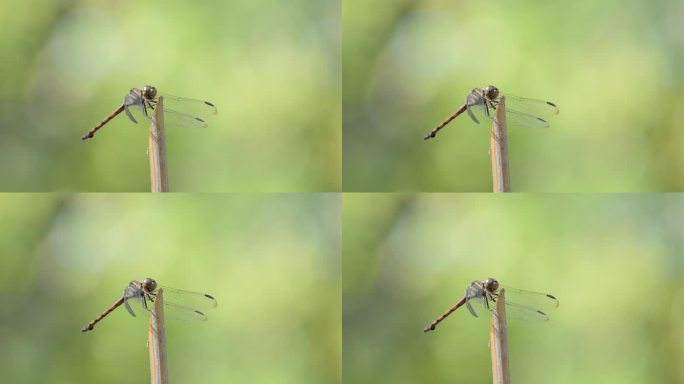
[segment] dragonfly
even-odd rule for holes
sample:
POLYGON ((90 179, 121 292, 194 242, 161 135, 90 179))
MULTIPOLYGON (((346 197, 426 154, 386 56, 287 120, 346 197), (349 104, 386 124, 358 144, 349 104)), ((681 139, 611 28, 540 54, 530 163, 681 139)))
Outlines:
POLYGON ((151 311, 151 304, 155 299, 159 288, 163 288, 164 298, 164 312, 171 317, 175 317, 187 320, 193 320, 206 321, 207 317, 202 310, 217 307, 217 300, 212 296, 208 294, 182 290, 168 287, 157 284, 156 280, 152 278, 146 278, 141 281, 137 280, 131 281, 125 289, 121 297, 115 301, 112 305, 82 328, 81 332, 93 331, 94 326, 122 304, 133 317, 137 317, 130 304, 132 302, 137 302, 144 310, 151 311))
POLYGON ((495 116, 495 112, 502 96, 505 96, 505 108, 507 125, 512 126, 516 126, 538 128, 548 128, 549 124, 546 118, 559 114, 559 109, 553 102, 517 96, 500 92, 496 86, 490 85, 485 87, 473 89, 468 95, 464 104, 456 111, 424 136, 424 140, 436 137, 436 134, 449 123, 465 111, 475 123, 480 124, 476 114, 493 120, 495 116))
POLYGON ((558 307, 559 303, 556 297, 550 294, 523 290, 506 286, 501 286, 496 279, 490 277, 486 279, 473 281, 468 287, 463 297, 445 312, 430 323, 424 328, 424 332, 434 331, 437 325, 452 313, 465 304, 468 309, 473 316, 478 317, 478 315, 471 303, 475 302, 489 311, 493 311, 493 305, 496 301, 501 288, 505 289, 505 295, 506 313, 510 317, 533 321, 548 321, 549 319, 547 312, 558 307))
POLYGON ((159 95, 156 87, 150 85, 146 85, 141 88, 133 88, 126 94, 122 103, 108 116, 96 125, 80 138, 86 140, 92 138, 98 130, 122 112, 126 114, 130 120, 137 124, 137 121, 130 110, 138 110, 135 112, 141 112, 145 118, 151 119, 160 96, 164 97, 164 114, 165 120, 172 124, 189 127, 207 127, 207 124, 203 118, 217 113, 217 109, 215 105, 208 101, 185 98, 167 94, 159 95))

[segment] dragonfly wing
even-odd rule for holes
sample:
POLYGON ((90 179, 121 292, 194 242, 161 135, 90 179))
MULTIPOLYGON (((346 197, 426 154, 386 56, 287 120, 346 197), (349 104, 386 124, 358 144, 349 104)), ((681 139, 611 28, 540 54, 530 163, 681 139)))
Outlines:
MULTIPOLYGON (((188 321, 206 321, 207 319, 206 315, 202 311, 179 304, 166 300, 166 291, 164 291, 164 316, 166 317, 188 321)), ((152 306, 151 304, 146 308, 145 308, 148 312, 152 312, 152 306)))
POLYGON ((481 109, 477 107, 479 106, 473 105, 467 104, 467 105, 466 109, 468 114, 473 121, 478 124, 480 124, 480 123, 473 112, 473 110, 476 110, 481 109))
MULTIPOLYGON (((509 107, 508 100, 506 98, 506 118, 507 126, 538 128, 548 128, 549 124, 546 119, 527 113, 519 111, 509 107)), ((473 105, 468 111, 473 111, 476 116, 493 121, 496 113, 494 108, 486 108, 482 105, 473 105)))
POLYGON ((543 118, 514 110, 508 108, 508 105, 506 105, 506 122, 508 126, 526 127, 533 128, 549 128, 549 123, 543 118))
POLYGON ((167 120, 169 124, 173 125, 177 125, 182 127, 197 128, 205 128, 209 125, 201 118, 184 113, 169 109, 164 108, 165 123, 167 120))
POLYGON ((473 121, 479 124, 479 120, 486 121, 493 119, 495 115, 495 110, 492 108, 485 108, 484 104, 480 103, 476 104, 469 104, 467 110, 470 117, 473 121))
POLYGON ((142 306, 142 301, 140 295, 140 291, 133 281, 125 288, 123 296, 124 298, 124 305, 128 312, 134 317, 137 317, 132 308, 128 302, 136 302, 138 306, 142 306))
POLYGON ((544 312, 540 310, 516 303, 510 301, 506 297, 506 313, 507 317, 523 320, 532 321, 548 321, 549 319, 548 315, 544 312))
POLYGON ((477 301, 477 299, 468 299, 467 297, 466 302, 466 306, 472 315, 477 318, 478 316, 476 312, 472 306, 471 306, 470 302, 473 301, 477 301))
POLYGON ((132 121, 137 124, 137 120, 134 117, 129 108, 130 107, 129 105, 125 105, 124 108, 125 113, 131 121, 132 121))
POLYGON ((126 114, 130 120, 137 124, 137 121, 131 112, 131 110, 135 110, 136 112, 142 113, 142 100, 139 94, 135 90, 131 90, 124 98, 123 104, 124 106, 124 110, 126 114))
POLYGON ((506 110, 508 114, 509 109, 521 112, 522 113, 542 117, 549 117, 559 114, 559 109, 553 102, 518 96, 506 93, 501 94, 505 96, 506 110))
POLYGON ((478 316, 474 308, 472 307, 471 302, 475 303, 480 307, 485 309, 489 309, 485 303, 482 291, 478 286, 471 284, 466 291, 465 298, 466 296, 466 306, 471 313, 474 317, 478 317, 478 316))
POLYGON ((182 290, 164 286, 158 285, 158 287, 162 288, 164 292, 164 301, 174 303, 180 306, 201 310, 211 309, 217 307, 217 302, 215 298, 209 294, 191 291, 182 290))
MULTIPOLYGON (((178 126, 192 128, 205 128, 209 126, 203 119, 180 112, 174 110, 168 109, 164 106, 164 119, 165 125, 174 126, 178 126)), ((150 120, 152 119, 152 113, 149 114, 151 115, 146 117, 150 120)))
POLYGON ((166 300, 166 297, 164 300, 164 312, 166 316, 182 320, 191 321, 205 321, 208 319, 204 313, 197 309, 192 308, 172 302, 166 300))
POLYGON ((208 101, 186 98, 176 96, 167 94, 163 94, 164 102, 164 107, 165 113, 168 109, 192 116, 199 117, 208 117, 217 113, 217 109, 215 105, 208 101))
POLYGON ((502 286, 506 293, 506 299, 507 303, 510 302, 523 306, 536 309, 548 314, 548 312, 554 310, 559 306, 559 302, 557 298, 550 294, 532 291, 528 291, 506 286, 502 286))
POLYGON ((128 312, 134 317, 136 317, 136 315, 133 310, 129 304, 129 300, 130 302, 132 298, 124 297, 124 305, 128 312))

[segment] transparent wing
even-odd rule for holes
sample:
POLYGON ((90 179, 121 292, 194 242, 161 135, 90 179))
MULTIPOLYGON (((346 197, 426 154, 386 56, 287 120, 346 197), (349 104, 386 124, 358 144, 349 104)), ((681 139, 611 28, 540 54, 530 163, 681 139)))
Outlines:
POLYGON ((173 110, 169 109, 164 106, 164 118, 165 124, 176 126, 186 127, 193 128, 206 128, 208 125, 203 119, 173 110))
POLYGON ((139 120, 140 121, 145 122, 145 118, 151 118, 151 112, 148 108, 149 117, 145 115, 145 111, 142 104, 130 104, 132 105, 127 105, 125 109, 125 113, 130 120, 137 124, 139 120))
MULTIPOLYGON (((217 303, 215 299, 210 295, 197 292, 185 291, 158 285, 158 287, 163 289, 164 295, 164 313, 166 317, 191 321, 206 321, 207 317, 203 311, 209 309, 216 307, 217 303)), ((156 293, 149 294, 154 300, 156 293)), ((151 312, 151 303, 146 309, 151 312)))
MULTIPOLYGON (((211 103, 206 101, 179 97, 167 94, 162 97, 164 97, 164 120, 166 125, 196 128, 206 128, 208 125, 203 117, 217 114, 217 108, 211 103)), ((153 109, 156 105, 157 99, 148 101, 149 106, 153 109)), ((153 114, 149 109, 146 118, 151 119, 153 114)))
POLYGON ((217 306, 217 302, 215 298, 209 294, 197 292, 182 290, 160 285, 157 287, 164 289, 164 299, 165 303, 169 302, 181 306, 201 310, 205 310, 214 308, 217 306))
POLYGON ((541 311, 548 315, 549 311, 556 309, 559 305, 559 301, 554 296, 550 294, 531 291, 521 290, 516 288, 505 286, 501 286, 501 288, 505 289, 506 299, 507 304, 514 303, 519 306, 530 308, 541 311))
POLYGON ((124 97, 124 101, 123 101, 125 113, 130 120, 137 124, 137 121, 131 112, 137 112, 139 115, 142 111, 142 99, 138 93, 134 90, 132 90, 124 97))
MULTIPOLYGON (((165 316, 177 319, 191 321, 206 321, 207 319, 206 315, 202 311, 175 303, 166 300, 166 296, 164 299, 164 312, 165 316)), ((166 293, 164 290, 164 294, 166 293)))
MULTIPOLYGON (((507 317, 523 320, 532 321, 549 321, 549 312, 558 307, 559 302, 553 295, 531 291, 527 291, 505 286, 500 287, 505 289, 506 301, 506 309, 507 317)), ((473 297, 469 299, 469 303, 476 303, 481 307, 491 312, 494 308, 495 304, 493 300, 486 300, 481 297, 473 297)))
POLYGON ((214 104, 208 101, 186 98, 167 94, 163 94, 164 102, 164 111, 171 110, 187 115, 201 118, 217 114, 217 109, 214 104))
MULTIPOLYGON (((165 101, 164 112, 164 122, 166 126, 178 126, 192 128, 205 128, 209 125, 201 118, 167 108, 165 101)), ((143 112, 143 108, 134 108, 134 116, 142 116, 151 121, 153 114, 149 109, 147 117, 143 112)))
POLYGON ((142 307, 141 302, 141 301, 135 298, 132 298, 124 297, 124 307, 125 307, 131 316, 136 317, 136 315, 133 309, 130 305, 129 303, 134 302, 138 305, 142 307))
POLYGON ((512 318, 523 320, 532 321, 548 321, 549 319, 548 315, 542 311, 534 308, 529 307, 509 301, 507 296, 506 298, 506 313, 507 317, 512 318))
MULTIPOLYGON (((540 309, 526 305, 518 303, 509 298, 508 291, 506 289, 506 314, 508 318, 512 318, 529 321, 548 321, 549 319, 548 313, 540 309)), ((489 302, 487 307, 483 299, 474 299, 469 302, 477 302, 479 306, 493 313, 495 303, 492 299, 489 302)))
MULTIPOLYGON (((166 296, 166 291, 164 291, 164 313, 165 317, 189 321, 205 321, 209 318, 201 311, 193 308, 178 304, 173 302, 167 301, 166 296)), ((143 308, 152 313, 152 302, 150 302, 147 308, 143 308)), ((152 300, 157 297, 155 294, 152 294, 152 300)))
POLYGON ((130 305, 131 302, 136 304, 134 305, 143 308, 140 289, 133 283, 130 283, 124 290, 123 296, 124 298, 124 306, 133 317, 137 317, 133 309, 130 305))
POLYGON ((487 305, 491 306, 493 304, 487 299, 485 299, 485 295, 483 290, 475 282, 468 287, 466 291, 466 306, 470 312, 473 316, 478 317, 477 313, 475 309, 470 303, 475 303, 478 308, 482 308, 488 310, 492 310, 487 305))
POLYGON ((520 113, 543 118, 554 116, 559 114, 559 109, 553 102, 518 96, 506 93, 499 93, 506 97, 506 109, 507 113, 510 111, 516 111, 520 113))
POLYGON ((471 303, 477 303, 479 307, 486 308, 484 304, 484 300, 480 297, 476 297, 474 298, 467 298, 466 301, 466 306, 471 314, 475 317, 479 317, 477 313, 473 307, 472 307, 471 303))
POLYGON ((527 127, 532 128, 549 128, 549 123, 543 118, 514 110, 508 108, 508 105, 506 105, 506 120, 507 126, 527 127))
MULTIPOLYGON (((506 98, 506 116, 507 126, 525 127, 534 128, 548 128, 549 124, 546 118, 512 108, 509 104, 506 98)), ((477 118, 481 121, 493 120, 496 114, 495 109, 488 104, 486 108, 483 104, 471 105, 470 109, 477 118)))
POLYGON ((493 119, 495 115, 495 110, 488 104, 486 108, 485 105, 480 103, 481 104, 470 104, 468 108, 467 112, 470 117, 474 122, 479 123, 484 122, 485 124, 489 122, 487 121, 493 119))

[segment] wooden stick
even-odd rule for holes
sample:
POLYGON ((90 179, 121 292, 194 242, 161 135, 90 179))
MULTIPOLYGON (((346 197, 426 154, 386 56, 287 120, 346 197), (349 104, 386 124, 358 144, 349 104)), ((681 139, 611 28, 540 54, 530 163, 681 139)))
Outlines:
POLYGON ((496 109, 496 114, 492 129, 490 144, 490 153, 492 164, 493 188, 493 192, 511 192, 509 163, 507 137, 507 132, 505 110, 505 99, 502 95, 496 109))
POLYGON ((492 364, 493 384, 510 384, 509 354, 508 353, 507 328, 505 306, 505 292, 502 288, 498 294, 491 322, 490 333, 490 347, 492 364))
POLYGON ((168 384, 168 369, 166 355, 165 326, 164 323, 163 297, 163 289, 158 289, 152 308, 149 326, 148 339, 151 379, 151 384, 168 384))
POLYGON ((151 192, 169 192, 168 179, 166 156, 164 123, 163 108, 163 97, 159 96, 153 114, 150 130, 148 151, 150 164, 151 192))

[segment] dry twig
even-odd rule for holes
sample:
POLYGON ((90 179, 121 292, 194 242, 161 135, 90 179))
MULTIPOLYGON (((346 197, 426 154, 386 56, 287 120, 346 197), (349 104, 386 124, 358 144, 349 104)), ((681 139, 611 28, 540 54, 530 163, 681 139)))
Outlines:
POLYGON ((156 294, 152 307, 149 326, 148 339, 151 379, 151 384, 168 384, 168 369, 166 355, 165 325, 164 321, 163 298, 163 289, 159 289, 156 294))
POLYGON ((493 384, 510 384, 509 354, 508 353, 507 328, 505 305, 505 290, 501 289, 498 294, 491 322, 490 333, 490 347, 492 364, 493 384))
POLYGON ((163 110, 163 98, 160 95, 153 113, 152 122, 150 129, 149 144, 148 151, 150 164, 151 192, 167 192, 169 191, 165 141, 164 121, 163 110))
POLYGON ((507 132, 505 110, 505 97, 502 96, 496 110, 496 114, 492 128, 490 144, 490 153, 492 164, 493 188, 493 192, 511 192, 510 179, 509 159, 508 155, 507 132))

